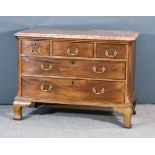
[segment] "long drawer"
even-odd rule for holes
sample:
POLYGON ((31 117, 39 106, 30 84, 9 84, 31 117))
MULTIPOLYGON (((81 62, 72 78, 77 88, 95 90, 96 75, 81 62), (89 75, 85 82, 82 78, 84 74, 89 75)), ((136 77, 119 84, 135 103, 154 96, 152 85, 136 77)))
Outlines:
POLYGON ((110 81, 92 80, 77 80, 69 79, 49 78, 44 78, 28 77, 24 77, 23 75, 22 80, 22 96, 26 96, 40 98, 46 98, 51 99, 49 98, 60 99, 66 99, 83 100, 87 100, 105 102, 109 102, 122 103, 124 102, 124 98, 125 86, 124 82, 115 81, 111 82, 110 81))
POLYGON ((73 77, 89 78, 102 79, 121 79, 119 80, 125 79, 125 62, 123 61, 114 61, 94 60, 80 60, 70 59, 72 60, 66 59, 58 59, 50 58, 22 57, 22 72, 23 74, 34 75, 53 76, 73 77))

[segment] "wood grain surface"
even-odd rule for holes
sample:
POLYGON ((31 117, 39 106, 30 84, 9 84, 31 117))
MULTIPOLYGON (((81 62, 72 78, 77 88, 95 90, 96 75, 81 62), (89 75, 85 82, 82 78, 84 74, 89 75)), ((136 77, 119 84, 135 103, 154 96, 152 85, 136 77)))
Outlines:
POLYGON ((46 78, 26 77, 22 77, 22 96, 27 96, 44 98, 48 98, 75 99, 80 101, 80 99, 85 100, 87 100, 106 101, 118 103, 123 103, 124 101, 124 93, 125 91, 124 82, 110 82, 100 81, 82 80, 62 79, 46 78), (95 92, 100 94, 93 93, 93 88, 95 88, 95 92), (101 93, 100 95, 102 89, 104 88, 104 91, 102 95, 101 93), (41 90, 41 89, 42 84, 44 88, 44 90, 41 90), (50 87, 52 87, 51 91, 50 87))

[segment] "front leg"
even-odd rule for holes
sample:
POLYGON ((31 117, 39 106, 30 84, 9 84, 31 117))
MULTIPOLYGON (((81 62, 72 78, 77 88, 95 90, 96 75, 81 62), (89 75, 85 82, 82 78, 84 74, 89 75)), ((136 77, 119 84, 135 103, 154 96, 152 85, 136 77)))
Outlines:
POLYGON ((123 123, 125 128, 131 128, 132 126, 131 122, 132 114, 133 113, 132 108, 125 108, 123 115, 124 117, 123 123))
POLYGON ((15 104, 13 105, 14 115, 14 120, 21 120, 22 118, 22 108, 24 108, 20 105, 15 104))
POLYGON ((114 108, 114 111, 117 113, 121 114, 123 117, 123 123, 125 128, 131 128, 132 127, 131 120, 132 116, 132 112, 133 112, 131 107, 127 107, 125 108, 117 107, 119 108, 114 108))
POLYGON ((14 115, 14 120, 21 120, 22 118, 22 108, 26 107, 31 105, 31 102, 25 102, 21 101, 23 102, 18 101, 14 101, 13 105, 14 115))

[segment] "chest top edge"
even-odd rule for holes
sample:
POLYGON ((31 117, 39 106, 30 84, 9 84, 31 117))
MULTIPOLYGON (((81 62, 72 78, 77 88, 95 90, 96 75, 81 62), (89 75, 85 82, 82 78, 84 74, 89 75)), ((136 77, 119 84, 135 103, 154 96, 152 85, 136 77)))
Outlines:
POLYGON ((63 29, 59 29, 41 28, 32 28, 34 29, 29 29, 17 32, 15 35, 18 38, 38 38, 55 39, 77 39, 94 40, 103 40, 108 41, 106 40, 113 41, 134 41, 138 37, 138 33, 137 32, 125 31, 116 31, 98 30, 79 30, 63 29))

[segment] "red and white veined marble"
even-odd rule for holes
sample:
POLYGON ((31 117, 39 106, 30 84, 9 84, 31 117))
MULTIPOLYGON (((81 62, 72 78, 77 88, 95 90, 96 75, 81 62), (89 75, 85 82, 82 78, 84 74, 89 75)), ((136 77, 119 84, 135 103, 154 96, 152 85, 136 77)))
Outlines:
POLYGON ((130 41, 134 40, 138 37, 138 33, 137 32, 125 31, 115 31, 97 30, 79 30, 65 29, 59 30, 61 29, 42 28, 32 28, 34 29, 29 29, 21 31, 16 33, 15 36, 20 37, 24 36, 25 37, 39 37, 52 38, 77 39, 92 39, 109 40, 119 40, 130 41))

